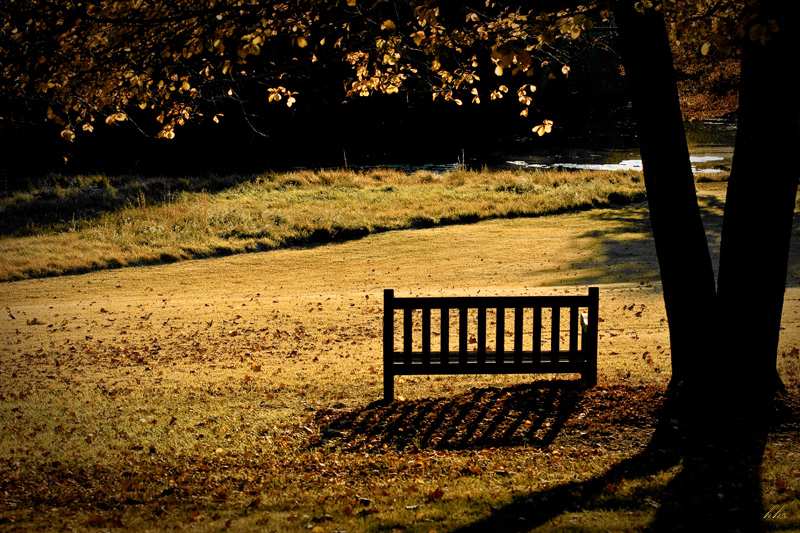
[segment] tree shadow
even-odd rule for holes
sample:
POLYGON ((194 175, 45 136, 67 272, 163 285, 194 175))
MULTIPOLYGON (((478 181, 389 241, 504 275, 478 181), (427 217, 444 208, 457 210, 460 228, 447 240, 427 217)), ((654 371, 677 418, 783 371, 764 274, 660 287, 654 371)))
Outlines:
MULTIPOLYGON (((588 215, 589 219, 598 221, 598 226, 603 230, 589 230, 578 238, 592 242, 587 248, 597 251, 587 259, 572 264, 570 270, 579 273, 577 277, 570 279, 570 283, 581 285, 592 285, 647 280, 655 281, 660 279, 659 269, 648 211, 646 204, 637 205, 613 210, 597 210, 588 215), (612 218, 615 224, 601 223, 612 218)), ((719 263, 719 254, 724 204, 724 198, 713 194, 699 195, 700 210, 715 274, 719 263)))
MULTIPOLYGON (((593 285, 647 280, 657 281, 660 277, 650 221, 646 204, 639 204, 618 209, 604 209, 591 212, 589 218, 599 221, 614 219, 617 225, 602 224, 603 230, 587 231, 578 238, 591 241, 590 249, 597 250, 591 257, 571 265, 570 270, 579 275, 569 280, 570 284, 581 285, 593 285)), ((700 191, 698 195, 701 216, 705 230, 715 276, 718 272, 725 197, 719 194, 700 191)), ((788 268, 787 286, 794 287, 800 286, 800 217, 794 216, 788 268)))
POLYGON ((491 531, 522 532, 541 526, 567 512, 650 506, 656 509, 654 518, 647 527, 647 531, 662 532, 686 531, 753 532, 796 527, 800 525, 796 517, 781 524, 768 522, 762 502, 760 471, 764 450, 770 430, 778 424, 796 420, 798 416, 797 398, 792 399, 793 407, 786 404, 786 397, 777 400, 773 418, 750 419, 738 416, 722 416, 714 423, 714 412, 678 419, 676 413, 685 412, 691 398, 681 397, 683 393, 670 392, 660 409, 657 427, 649 443, 641 452, 616 464, 601 475, 518 496, 509 504, 494 511, 486 518, 457 530, 461 533, 491 531), (620 483, 636 479, 646 480, 678 465, 680 469, 655 498, 642 491, 642 502, 609 498, 609 493, 620 483))
POLYGON ((776 403, 776 418, 756 420, 715 415, 730 411, 724 407, 697 417, 680 417, 696 399, 652 386, 626 386, 586 389, 571 381, 544 381, 510 387, 474 389, 452 397, 395 402, 388 405, 377 402, 352 411, 319 411, 316 416, 323 442, 343 450, 392 449, 414 451, 421 449, 453 450, 513 446, 546 449, 552 445, 612 449, 621 438, 638 451, 596 476, 514 496, 513 501, 478 521, 456 530, 463 533, 489 531, 522 532, 545 526, 564 513, 607 510, 630 511, 656 509, 648 531, 766 531, 761 494, 760 466, 770 427, 800 419, 800 397, 776 403), (617 495, 616 487, 638 480, 642 482, 632 493, 617 495), (680 469, 660 490, 652 481, 675 469, 680 469))

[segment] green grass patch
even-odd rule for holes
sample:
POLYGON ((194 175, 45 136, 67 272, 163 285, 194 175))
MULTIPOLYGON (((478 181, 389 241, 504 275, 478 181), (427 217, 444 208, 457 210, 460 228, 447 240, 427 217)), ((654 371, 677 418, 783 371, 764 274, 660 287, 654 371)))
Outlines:
POLYGON ((244 177, 184 179, 109 178, 101 175, 68 179, 53 177, 27 191, 14 193, 0 202, 0 227, 4 228, 0 244, 0 281, 83 272, 97 269, 148 264, 346 240, 382 231, 470 222, 497 217, 525 217, 644 200, 644 187, 639 173, 470 171, 458 170, 440 175, 422 171, 411 174, 379 169, 366 171, 305 171, 244 177))

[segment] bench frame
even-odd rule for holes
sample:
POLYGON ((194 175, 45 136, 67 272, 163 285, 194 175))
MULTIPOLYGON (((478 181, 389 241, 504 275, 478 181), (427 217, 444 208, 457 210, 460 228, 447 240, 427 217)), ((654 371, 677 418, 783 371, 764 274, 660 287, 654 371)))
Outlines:
POLYGON ((384 371, 384 400, 390 403, 394 398, 394 376, 405 375, 569 373, 579 373, 588 386, 596 386, 597 374, 599 288, 590 286, 587 295, 424 297, 395 297, 393 288, 384 290, 383 345, 384 371), (439 351, 431 350, 431 310, 439 310, 442 314, 439 351), (533 309, 532 350, 523 350, 524 309, 533 309), (497 309, 495 334, 496 350, 487 350, 487 309, 497 309), (458 310, 458 352, 450 349, 450 310, 458 310), (542 309, 552 308, 549 346, 542 347, 542 309), (505 310, 513 310, 514 335, 511 350, 505 347, 505 310), (569 309, 569 343, 565 350, 561 345, 561 309, 569 309), (475 348, 468 349, 469 309, 477 309, 477 324, 472 325, 477 331, 472 344, 478 343, 475 348), (413 310, 421 310, 421 349, 414 346, 413 310), (399 351, 395 349, 395 311, 401 311, 402 345, 399 351), (581 314, 580 308, 588 310, 581 314))

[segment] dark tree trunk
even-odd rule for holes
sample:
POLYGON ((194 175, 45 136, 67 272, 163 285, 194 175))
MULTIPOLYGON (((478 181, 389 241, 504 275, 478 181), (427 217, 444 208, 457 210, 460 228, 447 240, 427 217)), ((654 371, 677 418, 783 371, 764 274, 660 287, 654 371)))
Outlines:
POLYGON ((699 208, 679 102, 672 57, 665 25, 661 14, 650 10, 645 14, 637 13, 631 0, 619 3, 615 12, 621 55, 630 86, 637 125, 653 234, 660 270, 670 335, 674 384, 691 379, 707 361, 706 333, 713 314, 715 295, 714 272, 699 208))
POLYGON ((713 270, 698 208, 664 21, 653 9, 642 15, 634 10, 630 1, 619 3, 616 13, 623 62, 628 74, 638 121, 645 180, 670 329, 675 384, 685 384, 677 389, 682 443, 683 469, 670 485, 674 497, 652 525, 653 530, 756 531, 761 528, 760 466, 769 426, 769 407, 778 381, 776 367, 779 332, 787 270, 789 246, 800 169, 797 159, 800 149, 800 103, 792 79, 800 48, 793 26, 798 18, 798 2, 767 0, 760 3, 761 14, 750 22, 776 28, 766 43, 748 40, 744 43, 738 129, 724 216, 718 288, 714 286, 713 270))
POLYGON ((778 29, 766 43, 744 39, 738 125, 732 171, 729 181, 723 226, 718 291, 724 351, 719 356, 719 366, 726 371, 726 381, 731 385, 732 397, 755 404, 768 400, 779 382, 776 369, 780 325, 787 271, 789 248, 799 175, 798 157, 800 153, 800 106, 795 79, 796 63, 800 54, 800 42, 793 27, 796 21, 786 10, 797 10, 797 2, 761 2, 762 15, 754 20, 755 25, 770 19, 777 21, 778 29))

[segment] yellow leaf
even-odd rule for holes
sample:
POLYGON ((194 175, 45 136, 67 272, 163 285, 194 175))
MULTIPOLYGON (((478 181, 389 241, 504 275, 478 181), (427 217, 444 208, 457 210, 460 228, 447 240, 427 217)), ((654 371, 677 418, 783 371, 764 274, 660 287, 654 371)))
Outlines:
POLYGON ((701 47, 701 54, 704 56, 708 55, 710 51, 711 46, 710 43, 706 42, 701 47))
POLYGON ((420 30, 412 35, 413 40, 415 44, 415 45, 419 46, 423 41, 425 38, 425 32, 420 30))
POLYGON ((544 120, 543 124, 535 126, 532 131, 537 133, 539 136, 543 136, 545 133, 549 133, 552 131, 553 121, 551 120, 544 120))
POLYGON ((350 7, 355 7, 356 5, 356 0, 347 0, 347 5, 350 7))
POLYGON ((499 65, 497 65, 495 69, 495 74, 498 76, 502 76, 503 74, 503 67, 499 65))
POLYGON ((296 40, 297 47, 304 48, 309 44, 304 36, 298 36, 296 40))
POLYGON ((68 128, 64 129, 61 133, 61 137, 70 142, 74 141, 75 135, 73 131, 68 128))
POLYGON ((128 118, 127 117, 124 113, 118 112, 120 113, 115 113, 108 116, 105 121, 108 124, 112 124, 118 121, 124 121, 128 118))
POLYGON ((383 22, 383 28, 393 32, 397 30, 396 24, 392 21, 392 20, 388 19, 383 22))
POLYGON ((570 71, 570 67, 566 65, 564 65, 561 70, 564 75, 568 77, 570 71))

